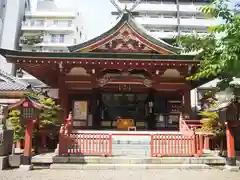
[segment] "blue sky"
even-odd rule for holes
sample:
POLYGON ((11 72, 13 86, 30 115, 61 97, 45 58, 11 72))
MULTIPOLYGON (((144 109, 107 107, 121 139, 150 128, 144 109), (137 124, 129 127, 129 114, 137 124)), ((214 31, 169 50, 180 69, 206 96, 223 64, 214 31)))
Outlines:
MULTIPOLYGON (((110 0, 59 0, 55 0, 57 4, 59 7, 68 8, 74 8, 81 12, 83 17, 85 30, 87 33, 88 40, 89 39, 98 35, 102 33, 108 29, 115 20, 115 17, 111 16, 111 11, 116 10, 114 6, 110 3, 110 0)), ((33 9, 35 8, 37 0, 31 0, 32 5, 33 9)), ((229 0, 233 3, 237 3, 238 1, 240 4, 240 0, 229 0)))

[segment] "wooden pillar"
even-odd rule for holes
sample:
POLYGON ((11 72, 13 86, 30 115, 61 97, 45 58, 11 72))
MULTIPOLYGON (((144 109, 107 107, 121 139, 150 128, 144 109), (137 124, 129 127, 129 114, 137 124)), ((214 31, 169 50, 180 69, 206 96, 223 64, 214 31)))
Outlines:
POLYGON ((201 134, 199 134, 199 154, 200 156, 203 155, 203 142, 204 144, 203 139, 203 135, 201 134))
POLYGON ((227 159, 226 164, 231 166, 235 166, 236 164, 235 146, 235 144, 233 130, 230 123, 228 122, 226 122, 226 133, 227 149, 227 159))
POLYGON ((63 117, 64 123, 65 121, 68 116, 68 91, 66 85, 66 84, 63 77, 65 76, 61 75, 60 74, 58 81, 59 93, 59 97, 60 105, 62 109, 63 113, 63 117))
POLYGON ((209 135, 205 135, 204 138, 204 150, 210 150, 210 136, 209 135))
POLYGON ((43 149, 46 149, 47 147, 47 134, 44 132, 42 132, 41 141, 42 139, 42 145, 43 149))
POLYGON ((183 110, 184 111, 183 114, 184 118, 189 117, 190 119, 191 111, 191 99, 190 88, 185 88, 183 91, 183 107, 184 105, 183 110))
POLYGON ((32 148, 32 132, 34 120, 28 120, 26 124, 25 131, 25 139, 24 154, 22 164, 25 165, 29 165, 31 164, 32 148))

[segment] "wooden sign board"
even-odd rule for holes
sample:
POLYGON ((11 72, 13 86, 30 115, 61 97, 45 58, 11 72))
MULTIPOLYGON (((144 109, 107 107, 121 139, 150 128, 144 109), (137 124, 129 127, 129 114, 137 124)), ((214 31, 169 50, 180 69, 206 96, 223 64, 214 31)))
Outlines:
POLYGON ((73 119, 76 120, 85 120, 85 121, 87 120, 88 112, 88 102, 86 101, 74 101, 73 104, 73 119))

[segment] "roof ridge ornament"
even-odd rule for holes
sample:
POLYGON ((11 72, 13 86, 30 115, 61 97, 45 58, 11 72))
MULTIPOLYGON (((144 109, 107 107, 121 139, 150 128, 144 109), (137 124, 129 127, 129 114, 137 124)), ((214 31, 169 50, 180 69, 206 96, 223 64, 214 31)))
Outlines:
POLYGON ((116 19, 117 19, 123 15, 123 14, 127 12, 127 13, 132 14, 132 11, 140 4, 142 0, 136 0, 130 9, 128 9, 126 3, 125 6, 124 10, 117 4, 115 0, 110 0, 110 2, 114 5, 117 10, 119 14, 116 19))

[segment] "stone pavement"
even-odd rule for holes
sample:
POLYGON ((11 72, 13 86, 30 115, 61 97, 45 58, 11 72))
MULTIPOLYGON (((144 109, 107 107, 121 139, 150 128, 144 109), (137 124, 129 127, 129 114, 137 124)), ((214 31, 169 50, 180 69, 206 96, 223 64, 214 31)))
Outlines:
POLYGON ((30 172, 18 170, 12 170, 0 171, 0 180, 240 180, 240 172, 232 172, 215 169, 211 170, 179 170, 175 169, 169 170, 102 170, 98 171, 94 170, 88 170, 84 171, 78 170, 53 170, 46 169, 42 170, 35 170, 30 172))

